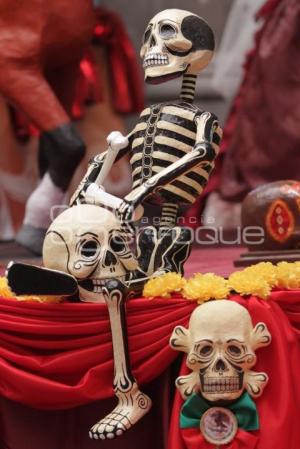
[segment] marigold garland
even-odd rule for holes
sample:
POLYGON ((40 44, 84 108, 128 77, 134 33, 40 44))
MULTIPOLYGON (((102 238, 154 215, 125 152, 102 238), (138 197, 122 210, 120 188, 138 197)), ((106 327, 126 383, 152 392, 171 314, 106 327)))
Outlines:
POLYGON ((233 273, 229 277, 228 282, 230 289, 238 293, 242 296, 249 295, 254 295, 259 297, 263 299, 267 299, 271 292, 271 288, 269 284, 262 276, 258 276, 255 272, 244 270, 242 271, 233 273))
MULTIPOLYGON (((275 265, 269 262, 262 262, 255 265, 248 267, 243 270, 232 273, 227 280, 212 273, 196 273, 194 276, 187 280, 177 273, 168 273, 152 278, 144 285, 143 296, 149 298, 159 297, 170 298, 173 293, 179 293, 188 300, 196 301, 200 304, 209 300, 227 299, 229 294, 235 292, 243 296, 254 295, 266 300, 274 287, 289 289, 300 289, 300 262, 281 262, 275 265)), ((64 301, 64 297, 56 296, 37 296, 33 295, 15 296, 9 288, 6 277, 0 277, 0 297, 22 301, 31 301, 43 303, 56 303, 64 301)))
POLYGON ((174 273, 167 273, 151 279, 145 284, 143 292, 143 296, 148 297, 154 297, 159 296, 167 298, 171 296, 171 293, 180 291, 183 289, 186 282, 184 278, 180 274, 172 272, 174 273))
POLYGON ((272 264, 271 262, 261 262, 254 265, 248 267, 243 270, 243 272, 247 273, 250 275, 257 276, 264 279, 269 285, 271 289, 272 288, 276 285, 277 277, 277 266, 272 264))
POLYGON ((227 299, 230 293, 237 293, 243 296, 254 295, 263 299, 267 299, 274 287, 292 289, 300 288, 300 262, 289 263, 287 262, 281 262, 275 265, 269 262, 262 262, 255 265, 248 267, 243 270, 232 273, 227 280, 220 276, 210 273, 203 274, 198 273, 186 281, 180 275, 180 283, 175 283, 176 289, 172 290, 172 283, 168 282, 174 276, 179 276, 175 273, 168 273, 160 276, 148 281, 145 285, 143 295, 146 297, 169 297, 173 291, 180 292, 183 297, 187 299, 196 301, 200 304, 209 300, 227 299), (182 282, 182 287, 179 286, 182 282))
POLYGON ((223 299, 227 297, 229 293, 228 283, 223 277, 210 273, 202 274, 198 273, 191 278, 187 281, 181 292, 183 296, 187 299, 192 300, 196 300, 200 304, 211 299, 223 299))

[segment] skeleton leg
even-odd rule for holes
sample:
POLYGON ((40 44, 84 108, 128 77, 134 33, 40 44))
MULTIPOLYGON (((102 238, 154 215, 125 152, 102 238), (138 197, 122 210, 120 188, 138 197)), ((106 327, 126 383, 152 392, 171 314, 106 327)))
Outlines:
POLYGON ((137 383, 131 371, 129 359, 129 354, 127 340, 126 317, 125 312, 126 286, 116 279, 107 282, 103 289, 103 293, 108 308, 112 335, 114 363, 115 370, 114 385, 114 390, 118 400, 118 404, 114 410, 92 427, 89 434, 91 439, 111 439, 122 434, 131 427, 149 411, 151 407, 151 402, 150 398, 140 391, 137 383))

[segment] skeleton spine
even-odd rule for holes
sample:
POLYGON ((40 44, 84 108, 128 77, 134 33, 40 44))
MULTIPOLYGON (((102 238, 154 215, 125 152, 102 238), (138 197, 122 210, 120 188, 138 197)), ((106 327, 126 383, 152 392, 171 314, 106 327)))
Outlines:
POLYGON ((164 203, 162 210, 160 225, 162 227, 168 227, 166 228, 174 227, 176 224, 178 208, 177 204, 168 203, 164 203))
POLYGON ((194 102, 196 83, 197 75, 189 74, 184 74, 183 77, 181 92, 180 97, 183 100, 189 102, 194 102))

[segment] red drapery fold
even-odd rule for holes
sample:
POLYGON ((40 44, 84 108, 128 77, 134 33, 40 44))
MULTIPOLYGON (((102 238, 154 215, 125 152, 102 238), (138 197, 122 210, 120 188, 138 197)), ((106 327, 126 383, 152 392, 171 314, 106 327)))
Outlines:
MULTIPOLYGON (((0 394, 5 397, 30 406, 45 409, 59 409, 72 407, 113 396, 112 384, 113 370, 111 336, 106 305, 82 304, 74 304, 46 305, 34 303, 23 303, 1 299, 0 304, 0 337, 1 341, 0 354, 0 394)), ((134 373, 140 383, 148 383, 164 371, 178 354, 169 348, 168 341, 174 326, 178 324, 186 324, 194 305, 184 300, 159 300, 151 301, 143 299, 129 301, 128 308, 128 330, 132 364, 134 373)))
MULTIPOLYGON (((254 432, 247 432, 239 429, 234 439, 230 444, 222 445, 222 449, 256 449, 258 439, 254 432)), ((181 430, 182 438, 185 442, 186 447, 190 449, 215 449, 215 445, 213 445, 205 441, 198 429, 194 428, 190 428, 181 430)))
MULTIPOLYGON (((270 346, 257 350, 258 361, 253 370, 257 371, 265 371, 269 376, 269 382, 261 397, 255 401, 257 405, 260 423, 260 430, 254 433, 258 437, 257 444, 254 438, 249 438, 246 432, 240 433, 239 438, 229 445, 224 446, 224 449, 253 449, 253 444, 256 449, 298 449, 300 445, 300 434, 298 426, 298 418, 300 411, 300 389, 299 385, 300 369, 300 347, 299 340, 300 318, 300 291, 285 291, 279 290, 273 292, 269 301, 263 301, 253 297, 244 299, 237 295, 231 297, 231 299, 238 302, 247 308, 252 318, 254 324, 261 321, 266 323, 272 336, 272 342, 270 346)), ((179 414, 183 402, 180 396, 176 392, 169 435, 169 449, 194 449, 195 439, 197 440, 197 449, 215 449, 213 446, 198 438, 193 431, 186 435, 183 440, 179 427, 179 414)), ((181 373, 186 375, 187 369, 183 362, 181 373)))

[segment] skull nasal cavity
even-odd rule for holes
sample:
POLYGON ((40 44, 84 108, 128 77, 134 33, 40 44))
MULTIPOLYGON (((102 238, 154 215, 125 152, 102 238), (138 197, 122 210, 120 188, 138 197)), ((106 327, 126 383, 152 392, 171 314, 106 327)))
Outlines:
POLYGON ((117 261, 117 259, 112 252, 108 251, 106 253, 104 264, 106 266, 116 265, 117 261))
POLYGON ((150 45, 149 43, 150 48, 154 47, 157 43, 157 42, 153 34, 152 33, 150 40, 150 45))
POLYGON ((225 365, 224 361, 222 359, 218 359, 218 361, 216 363, 215 367, 216 371, 225 371, 226 366, 225 365))

